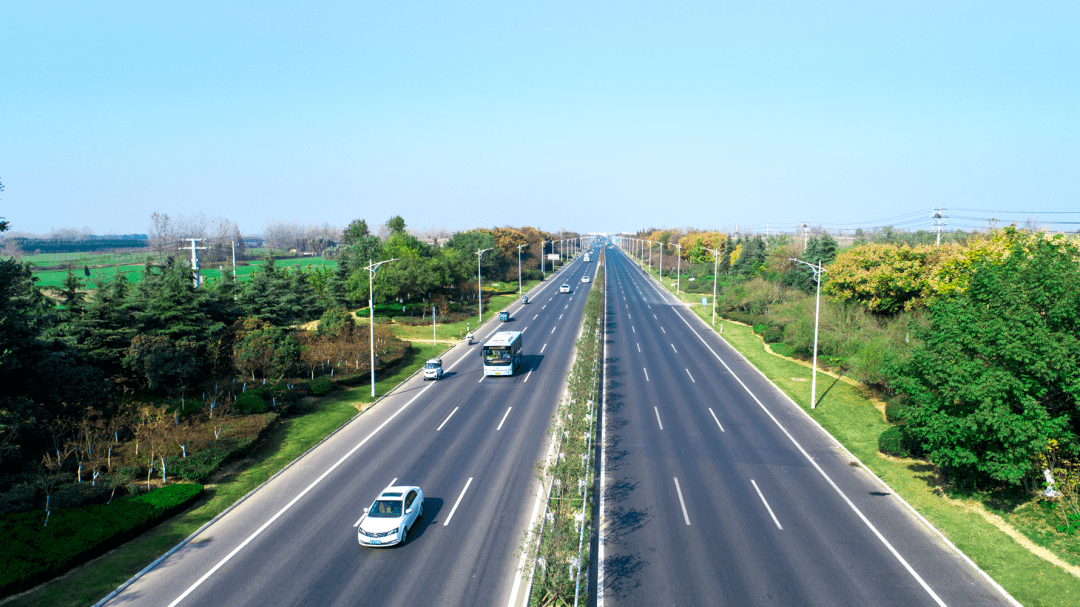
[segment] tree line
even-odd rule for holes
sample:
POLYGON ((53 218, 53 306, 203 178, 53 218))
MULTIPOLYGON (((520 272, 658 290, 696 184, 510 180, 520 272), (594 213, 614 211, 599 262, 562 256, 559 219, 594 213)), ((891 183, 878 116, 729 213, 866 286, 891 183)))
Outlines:
MULTIPOLYGON (((368 343, 374 337, 380 361, 403 355, 404 345, 383 325, 367 326, 355 322, 355 310, 368 304, 368 263, 397 258, 378 271, 373 299, 377 307, 393 304, 428 310, 433 305, 441 316, 476 308, 477 249, 492 248, 480 262, 484 282, 517 280, 518 245, 526 278, 539 274, 540 243, 557 235, 530 228, 478 229, 454 234, 444 242, 425 243, 409 233, 401 216, 386 222, 384 239, 370 232, 364 219, 350 223, 333 248, 336 265, 284 268, 270 257, 242 283, 227 273, 197 289, 183 253, 162 251, 161 262, 147 262, 136 281, 119 276, 89 285, 81 272, 69 271, 61 289, 48 294, 36 286, 32 266, 12 258, 0 259, 0 411, 0 476, 12 478, 38 474, 47 501, 51 483, 64 473, 94 484, 104 469, 111 479, 117 454, 108 445, 125 439, 143 461, 140 468, 147 476, 167 474, 169 456, 185 457, 204 444, 179 431, 185 416, 197 415, 204 421, 223 419, 230 413, 258 413, 275 409, 272 397, 290 391, 298 381, 309 381, 314 392, 320 375, 348 374, 362 380, 370 370, 368 343), (301 328, 314 319, 321 321, 315 331, 301 328), (275 386, 255 394, 249 387, 275 386)), ((11 485, 0 478, 0 493, 11 485)), ((166 219, 155 213, 157 227, 166 219)))
MULTIPOLYGON (((888 400, 887 416, 896 426, 882 436, 882 447, 893 454, 921 456, 936 464, 952 484, 970 487, 1009 486, 1032 490, 1045 486, 1044 468, 1058 477, 1057 489, 1075 488, 1080 468, 1080 245, 1075 238, 1009 227, 985 233, 953 234, 938 246, 925 236, 907 239, 888 229, 843 248, 827 233, 803 239, 784 234, 734 236, 717 232, 645 230, 634 237, 682 244, 682 289, 711 293, 714 267, 710 248, 720 251, 718 308, 723 314, 748 323, 781 353, 809 358, 813 344, 815 280, 811 269, 790 259, 824 263, 819 353, 821 360, 881 391, 888 400)), ((674 276, 674 251, 668 247, 664 261, 665 276, 674 276)))

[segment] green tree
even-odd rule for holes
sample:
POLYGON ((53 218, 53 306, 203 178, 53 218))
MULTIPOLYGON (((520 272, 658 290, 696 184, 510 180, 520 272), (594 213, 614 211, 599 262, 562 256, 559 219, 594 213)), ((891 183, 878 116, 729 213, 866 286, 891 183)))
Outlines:
POLYGON ((204 364, 204 358, 199 345, 191 336, 175 340, 163 335, 148 335, 142 334, 134 337, 123 361, 124 367, 131 371, 135 380, 146 389, 155 392, 164 393, 170 396, 181 396, 199 376, 204 364))
POLYGON ((395 215, 389 219, 385 225, 390 231, 392 235, 404 232, 406 227, 406 224, 403 218, 399 215, 395 215))
POLYGON ((295 338, 288 332, 281 328, 256 319, 248 318, 239 321, 240 327, 236 334, 234 345, 233 358, 235 369, 245 375, 249 375, 254 379, 258 376, 268 379, 279 378, 293 371, 299 359, 299 346, 295 338))
POLYGON ((1077 245, 1060 236, 1052 238, 1035 238, 1015 241, 1008 255, 1000 259, 985 258, 975 264, 966 289, 932 299, 927 306, 929 325, 918 337, 923 341, 908 360, 893 370, 892 388, 907 395, 910 406, 904 429, 956 483, 977 484, 988 480, 1016 485, 1026 476, 1038 475, 1036 456, 1045 452, 1052 438, 1075 453, 1080 425, 1080 266, 1077 245))

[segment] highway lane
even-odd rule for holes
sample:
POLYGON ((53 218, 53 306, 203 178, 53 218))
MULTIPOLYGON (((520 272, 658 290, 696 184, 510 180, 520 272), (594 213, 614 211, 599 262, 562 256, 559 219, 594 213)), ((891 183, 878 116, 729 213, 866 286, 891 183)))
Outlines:
POLYGON ((620 252, 609 248, 604 463, 600 597, 605 605, 699 605, 1004 605, 1011 604, 983 576, 948 547, 809 419, 698 319, 661 289, 620 252))
POLYGON ((515 595, 520 605, 526 594, 518 573, 518 547, 541 490, 534 476, 535 462, 545 456, 548 445, 546 430, 558 404, 590 283, 580 283, 581 274, 594 272, 597 264, 583 264, 578 257, 530 293, 531 304, 511 306, 512 322, 489 321, 476 334, 482 339, 499 330, 524 330, 525 369, 513 377, 483 377, 478 345, 454 348, 444 356, 445 379, 425 384, 418 375, 350 423, 109 601, 108 605, 356 605, 377 600, 382 605, 507 605, 515 595), (392 483, 420 485, 425 490, 424 518, 402 547, 368 549, 357 546, 356 527, 364 510, 384 487, 392 483), (571 294, 557 293, 562 281, 573 281, 571 294))

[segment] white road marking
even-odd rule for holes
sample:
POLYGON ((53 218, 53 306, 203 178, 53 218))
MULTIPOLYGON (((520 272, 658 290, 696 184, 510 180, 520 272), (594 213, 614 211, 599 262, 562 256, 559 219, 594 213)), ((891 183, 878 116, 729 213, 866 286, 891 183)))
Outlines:
POLYGON ((559 318, 557 319, 560 320, 563 318, 563 314, 560 314, 559 318))
POLYGON ((175 607, 192 592, 243 549, 330 474, 370 440, 374 436, 391 422, 429 389, 435 385, 433 384, 420 391, 411 399, 327 469, 269 519, 228 554, 224 557, 173 601, 168 606, 175 607))
POLYGON ((454 505, 446 520, 444 521, 443 526, 447 526, 452 518, 471 483, 474 477, 470 477, 454 505))
POLYGON ((636 329, 632 324, 632 330, 636 335, 636 329))
POLYGON ((554 326, 551 332, 552 335, 555 331, 557 327, 557 326, 558 325, 554 326))
POLYGON ((637 349, 640 354, 641 351, 640 344, 638 343, 636 343, 637 349))
POLYGON ((478 382, 479 383, 485 380, 486 374, 483 374, 478 382))
MULTIPOLYGON (((889 551, 939 606, 948 607, 928 584, 903 557, 829 476, 792 435, 734 372, 706 341, 680 313, 679 317, 744 389, 796 447, 827 482, 842 498, 846 503, 889 551)), ((992 578, 986 577, 992 582, 992 578)))
POLYGON ((655 313, 653 314, 654 318, 655 319, 659 320, 658 319, 655 313))
POLYGON ((542 348, 540 352, 540 354, 543 354, 544 350, 546 349, 547 343, 545 343, 542 348))
POLYGON ((643 367, 643 372, 644 370, 645 376, 647 381, 650 381, 648 376, 647 369, 643 367))
POLYGON ((628 319, 632 319, 632 314, 628 313, 628 315, 627 313, 628 319))
POLYGON ((538 318, 538 314, 536 315, 534 315, 534 320, 538 318))
POLYGON ((670 344, 673 349, 674 350, 676 354, 678 354, 677 350, 674 345, 675 344, 670 344))
POLYGON ((783 530, 783 529, 779 521, 764 497, 761 491, 754 480, 755 479, 751 479, 751 483, 752 483, 761 500, 767 509, 778 529, 783 530))
POLYGON ((658 408, 654 406, 654 412, 655 412, 659 427, 660 430, 663 430, 662 422, 660 417, 659 415, 658 408))
POLYGON ((526 375, 523 381, 523 383, 527 383, 527 382, 533 371, 534 370, 530 370, 526 375))
POLYGON ((689 371, 688 369, 685 369, 692 382, 692 383, 696 383, 696 379, 695 381, 692 375, 689 371))
POLYGON ((437 431, 440 431, 441 429, 449 420, 458 409, 460 407, 455 407, 445 420, 440 425, 437 429, 437 431))
POLYGON ((546 304, 541 308, 542 310, 546 309, 546 305, 548 304, 546 304))
POLYGON ((509 407, 507 411, 501 421, 498 427, 497 426, 497 431, 501 430, 501 428, 504 424, 512 408, 513 407, 509 407))
POLYGON ((687 511, 679 483, 677 477, 674 477, 674 480, 680 502, 684 517, 684 521, 688 526, 691 524, 689 520, 687 511))
POLYGON ((724 432, 724 430, 722 426, 711 408, 709 408, 710 413, 713 417, 721 431, 724 432))
POLYGON ((664 330, 663 326, 660 326, 660 327, 662 331, 662 332, 666 334, 666 330, 664 330))

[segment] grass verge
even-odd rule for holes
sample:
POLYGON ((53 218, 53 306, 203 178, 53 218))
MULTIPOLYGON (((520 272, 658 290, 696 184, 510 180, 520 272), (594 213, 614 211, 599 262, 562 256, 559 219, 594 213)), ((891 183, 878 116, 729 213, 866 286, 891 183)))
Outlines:
MULTIPOLYGON (((265 481, 372 403, 369 385, 344 390, 335 390, 315 400, 304 415, 284 418, 248 456, 215 478, 215 483, 206 485, 203 497, 190 508, 139 537, 106 554, 32 590, 4 601, 4 606, 56 606, 60 607, 90 605, 99 600, 232 504, 265 481)), ((395 373, 376 382, 376 394, 384 394, 412 374, 423 361, 444 351, 444 346, 413 345, 409 358, 395 373)))

